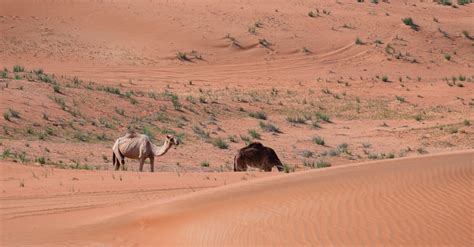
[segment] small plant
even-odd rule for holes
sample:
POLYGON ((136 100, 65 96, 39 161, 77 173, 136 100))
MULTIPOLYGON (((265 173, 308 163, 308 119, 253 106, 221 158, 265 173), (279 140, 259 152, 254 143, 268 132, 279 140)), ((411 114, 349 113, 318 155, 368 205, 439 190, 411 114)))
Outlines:
POLYGON ((9 108, 8 111, 10 113, 11 117, 16 118, 21 118, 20 115, 21 114, 17 111, 11 108, 9 108))
POLYGON ((315 144, 324 146, 325 145, 325 141, 323 137, 319 136, 317 136, 312 139, 312 140, 315 144))
POLYGON ((284 172, 287 173, 294 172, 295 170, 295 168, 290 166, 286 164, 283 164, 284 172))
POLYGON ((388 76, 383 76, 382 79, 383 82, 389 82, 388 76))
POLYGON ((261 129, 267 132, 277 133, 281 133, 281 132, 278 127, 270 123, 266 123, 262 121, 261 120, 259 124, 261 129))
POLYGON ((471 124, 472 123, 468 120, 466 118, 463 122, 464 125, 466 126, 470 126, 471 124))
POLYGON ((343 153, 349 153, 348 146, 348 144, 347 143, 343 143, 339 145, 338 146, 338 150, 343 153))
POLYGON ((419 114, 415 115, 415 120, 418 121, 422 121, 423 119, 423 115, 422 114, 419 114))
POLYGON ((36 162, 42 165, 46 164, 46 158, 43 156, 39 156, 41 157, 37 157, 35 160, 36 162))
POLYGON ((257 139, 261 139, 261 134, 256 131, 257 130, 251 129, 247 131, 249 132, 248 133, 252 138, 257 139))
POLYGON ((451 55, 449 54, 444 54, 444 56, 445 60, 450 61, 451 59, 451 55))
POLYGON ((211 133, 207 132, 198 126, 193 126, 192 129, 194 133, 201 137, 201 138, 206 140, 210 138, 210 134, 211 133))
POLYGON ((271 43, 264 38, 263 39, 259 39, 259 44, 266 48, 269 48, 271 45, 271 43))
POLYGON ((364 44, 362 40, 358 37, 357 37, 355 41, 355 44, 358 45, 363 45, 364 44))
POLYGON ((311 124, 313 128, 317 128, 318 129, 322 128, 318 121, 312 121, 312 124, 311 124))
POLYGON ((209 167, 210 165, 211 164, 207 161, 204 161, 200 163, 200 166, 203 167, 209 167))
POLYGON ((23 66, 19 65, 14 65, 13 68, 13 72, 16 72, 14 73, 19 72, 24 72, 24 70, 25 70, 23 66))
POLYGON ((474 40, 474 37, 469 34, 471 33, 467 32, 469 31, 463 30, 462 33, 464 37, 470 40, 474 40))
POLYGON ((294 124, 305 124, 306 121, 307 120, 300 116, 289 116, 286 118, 287 122, 294 124))
POLYGON ((404 97, 400 96, 395 96, 398 101, 402 103, 406 102, 404 97))
POLYGON ((11 121, 11 116, 9 112, 10 111, 5 111, 3 114, 4 119, 7 121, 11 121))
POLYGON ((61 93, 61 89, 59 85, 58 84, 54 84, 53 87, 54 92, 57 93, 61 93))
POLYGON ((256 27, 254 26, 252 26, 248 28, 248 32, 252 34, 256 34, 256 27))
POLYGON ((267 118, 267 117, 266 113, 261 111, 256 111, 258 112, 251 112, 250 111, 249 116, 257 119, 266 120, 267 118))
POLYGON ((306 158, 312 157, 314 154, 313 152, 308 150, 304 150, 302 153, 302 156, 306 158))
POLYGON ((318 13, 315 12, 311 10, 308 14, 308 16, 313 18, 318 17, 318 13))
POLYGON ((225 140, 219 137, 217 138, 215 138, 212 143, 213 143, 214 146, 220 149, 228 149, 229 145, 225 142, 225 140))
POLYGON ((324 168, 329 167, 332 165, 329 162, 322 160, 318 161, 316 163, 316 168, 324 168))
POLYGON ((323 113, 319 112, 316 113, 316 118, 326 122, 329 123, 331 123, 330 117, 327 115, 323 113))
POLYGON ((302 49, 303 53, 309 54, 312 53, 311 50, 310 51, 307 47, 303 47, 302 49))
POLYGON ((178 60, 183 61, 190 61, 189 57, 188 57, 186 52, 182 52, 178 51, 176 55, 176 58, 177 56, 178 60))
POLYGON ((402 19, 403 23, 408 26, 410 26, 413 30, 418 31, 419 31, 419 27, 418 25, 414 23, 413 19, 410 17, 402 19))

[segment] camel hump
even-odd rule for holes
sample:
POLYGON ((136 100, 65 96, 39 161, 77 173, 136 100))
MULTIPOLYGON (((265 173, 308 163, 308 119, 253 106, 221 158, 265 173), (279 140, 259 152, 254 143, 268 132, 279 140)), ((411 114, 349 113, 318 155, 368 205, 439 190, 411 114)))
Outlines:
POLYGON ((251 148, 263 148, 263 144, 259 142, 254 142, 250 144, 246 147, 251 148))
POLYGON ((129 138, 133 138, 137 136, 136 132, 132 131, 129 131, 129 133, 128 131, 124 137, 129 138))

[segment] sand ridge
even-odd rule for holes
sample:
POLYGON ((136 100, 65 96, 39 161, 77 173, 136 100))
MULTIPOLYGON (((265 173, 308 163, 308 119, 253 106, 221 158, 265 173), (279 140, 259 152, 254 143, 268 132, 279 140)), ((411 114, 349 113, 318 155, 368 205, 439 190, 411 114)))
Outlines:
POLYGON ((130 246, 134 245, 199 246, 244 246, 334 245, 338 246, 357 245, 444 245, 465 246, 472 245, 473 183, 474 150, 459 152, 350 165, 321 170, 315 170, 262 179, 199 192, 162 202, 151 203, 128 213, 54 234, 54 238, 44 238, 38 243, 62 243, 83 245, 98 244, 130 246))

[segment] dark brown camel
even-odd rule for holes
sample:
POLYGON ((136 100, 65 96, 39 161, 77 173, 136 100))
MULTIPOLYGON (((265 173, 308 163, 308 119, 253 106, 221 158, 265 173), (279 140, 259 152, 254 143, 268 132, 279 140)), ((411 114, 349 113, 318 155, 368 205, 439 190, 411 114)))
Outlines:
POLYGON ((254 142, 243 148, 239 150, 238 154, 234 158, 234 171, 247 171, 248 166, 258 168, 266 172, 270 172, 275 165, 280 172, 284 170, 284 167, 274 150, 272 148, 266 147, 262 144, 258 142, 254 142))

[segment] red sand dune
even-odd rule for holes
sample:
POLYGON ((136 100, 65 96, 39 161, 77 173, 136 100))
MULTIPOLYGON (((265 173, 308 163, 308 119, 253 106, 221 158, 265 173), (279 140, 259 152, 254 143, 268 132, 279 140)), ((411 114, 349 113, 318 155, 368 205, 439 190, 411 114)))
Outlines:
POLYGON ((44 233, 40 228, 34 238, 26 239, 17 238, 21 231, 3 236, 6 245, 25 244, 63 245, 76 244, 80 245, 171 246, 179 245, 190 246, 240 246, 255 245, 259 246, 330 245, 344 246, 351 245, 423 245, 472 246, 474 242, 474 226, 473 169, 474 151, 467 151, 350 165, 320 170, 314 170, 252 181, 199 192, 163 202, 159 200, 140 207, 128 208, 128 212, 116 217, 106 218, 105 213, 91 222, 66 228, 74 223, 64 222, 64 230, 44 233), (20 242, 9 242, 13 239, 20 242))

